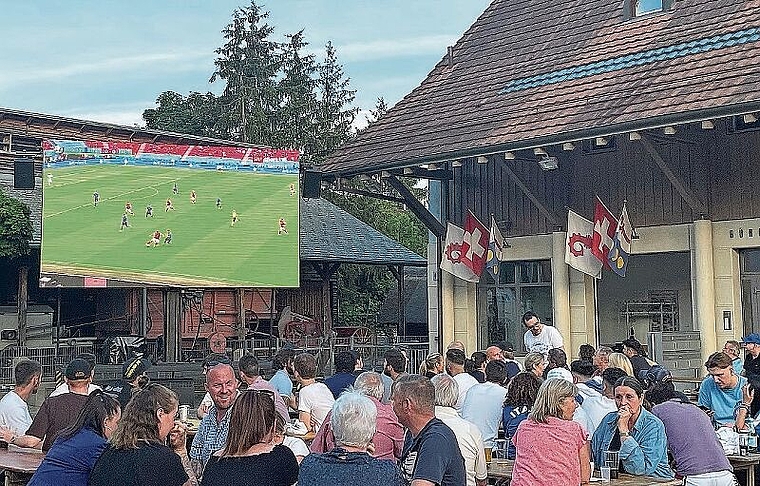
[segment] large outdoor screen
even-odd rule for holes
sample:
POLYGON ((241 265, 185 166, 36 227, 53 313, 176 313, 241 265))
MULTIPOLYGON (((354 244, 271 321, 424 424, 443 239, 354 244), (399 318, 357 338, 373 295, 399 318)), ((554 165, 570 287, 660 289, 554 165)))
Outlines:
POLYGON ((44 143, 42 245, 40 287, 85 287, 159 285, 185 287, 297 287, 299 283, 299 166, 298 151, 210 146, 175 145, 119 142, 50 140, 44 143))

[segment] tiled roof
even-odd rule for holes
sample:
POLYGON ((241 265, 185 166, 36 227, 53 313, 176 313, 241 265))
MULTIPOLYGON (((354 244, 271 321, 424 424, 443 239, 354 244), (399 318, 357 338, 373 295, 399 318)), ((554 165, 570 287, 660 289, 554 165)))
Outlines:
POLYGON ((346 174, 425 163, 506 150, 512 150, 651 127, 760 110, 760 0, 677 0, 671 10, 626 20, 621 0, 548 0, 538 3, 525 0, 495 0, 454 46, 451 59, 446 55, 433 69, 425 80, 382 118, 332 155, 322 168, 325 172, 346 174))
POLYGON ((302 261, 318 261, 323 262, 421 266, 427 264, 425 259, 336 206, 325 199, 302 199, 300 205, 300 255, 302 261))

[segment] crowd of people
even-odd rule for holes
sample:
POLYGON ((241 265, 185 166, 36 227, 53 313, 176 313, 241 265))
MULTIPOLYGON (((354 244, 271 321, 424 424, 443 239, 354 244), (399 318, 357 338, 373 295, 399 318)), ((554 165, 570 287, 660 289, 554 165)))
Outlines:
POLYGON ((40 386, 42 370, 39 362, 25 359, 15 365, 15 388, 0 400, 0 439, 17 446, 40 448, 47 454, 29 484, 34 486, 167 485, 233 486, 244 482, 265 485, 399 485, 482 486, 487 484, 487 462, 494 453, 513 460, 512 486, 588 484, 595 464, 632 475, 666 479, 683 476, 685 485, 733 485, 737 482, 715 429, 722 427, 743 430, 760 423, 760 393, 755 394, 760 360, 760 335, 749 335, 741 342, 731 341, 709 357, 696 404, 675 389, 670 372, 647 357, 644 347, 633 338, 625 339, 619 349, 581 345, 577 359, 569 363, 561 334, 530 311, 523 316, 525 358, 522 365, 515 359, 513 345, 504 341, 467 356, 462 342, 452 341, 444 354, 432 353, 420 364, 419 374, 408 374, 408 358, 400 348, 386 351, 382 372, 365 371, 361 357, 351 350, 335 354, 335 374, 319 382, 314 356, 282 348, 273 359, 273 378, 264 380, 256 357, 247 353, 236 364, 223 355, 215 355, 204 362, 206 396, 196 411, 200 424, 188 448, 187 425, 177 419, 179 400, 173 391, 146 378, 150 362, 137 357, 124 364, 122 380, 103 389, 93 384, 94 356, 81 355, 70 362, 64 372, 64 382, 43 403, 33 419, 26 404, 40 386), (292 432, 314 435, 309 446, 292 432))

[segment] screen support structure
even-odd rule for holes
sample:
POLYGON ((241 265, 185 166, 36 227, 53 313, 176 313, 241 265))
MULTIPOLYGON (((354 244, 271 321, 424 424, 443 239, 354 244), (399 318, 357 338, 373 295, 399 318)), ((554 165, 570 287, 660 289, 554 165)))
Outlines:
POLYGON ((164 297, 164 334, 165 338, 164 343, 165 348, 164 351, 166 362, 177 362, 181 361, 181 337, 180 326, 182 315, 182 296, 179 289, 166 289, 163 291, 164 297))

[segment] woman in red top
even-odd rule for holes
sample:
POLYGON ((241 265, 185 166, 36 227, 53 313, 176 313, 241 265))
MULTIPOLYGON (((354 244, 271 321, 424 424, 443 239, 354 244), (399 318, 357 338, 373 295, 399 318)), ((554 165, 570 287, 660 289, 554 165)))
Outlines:
POLYGON ((533 407, 527 419, 522 421, 512 441, 516 450, 516 459, 514 465, 511 486, 547 486, 588 484, 590 479, 590 453, 587 434, 572 418, 577 405, 575 398, 578 392, 575 385, 561 378, 553 378, 545 381, 540 387, 533 407))

